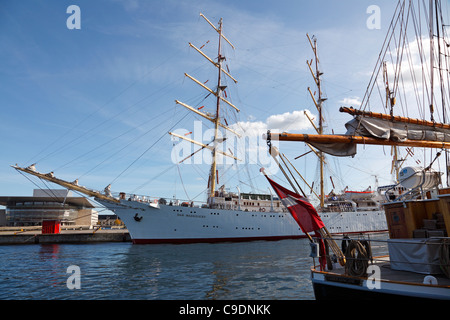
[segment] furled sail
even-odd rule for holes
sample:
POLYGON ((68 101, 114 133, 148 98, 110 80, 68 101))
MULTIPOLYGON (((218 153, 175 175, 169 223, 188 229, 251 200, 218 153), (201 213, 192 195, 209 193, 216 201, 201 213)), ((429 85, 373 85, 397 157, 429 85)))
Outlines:
POLYGON ((357 144, 378 145, 387 145, 421 147, 440 148, 450 149, 450 126, 446 124, 437 123, 416 119, 400 117, 393 117, 387 114, 364 112, 358 111, 350 108, 341 108, 341 112, 345 112, 353 114, 354 118, 345 124, 347 132, 341 135, 319 135, 280 133, 272 133, 268 135, 268 139, 284 141, 303 141, 308 143, 323 152, 336 156, 355 156, 357 149, 357 144))
POLYGON ((355 115, 354 119, 346 123, 347 135, 358 135, 403 142, 407 140, 437 141, 446 142, 450 142, 450 126, 443 124, 415 119, 400 117, 394 117, 389 115, 378 113, 362 112, 347 108, 341 108, 340 112, 347 112, 355 115))

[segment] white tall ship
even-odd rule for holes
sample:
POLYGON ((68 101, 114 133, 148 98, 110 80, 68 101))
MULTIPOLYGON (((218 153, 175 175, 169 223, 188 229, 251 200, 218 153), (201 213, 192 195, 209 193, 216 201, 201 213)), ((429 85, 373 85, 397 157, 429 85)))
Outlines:
MULTIPOLYGON (((150 243, 184 243, 292 239, 305 237, 296 222, 277 197, 270 194, 262 194, 234 192, 227 191, 224 186, 217 187, 218 165, 217 154, 238 160, 233 154, 221 151, 218 147, 226 138, 226 134, 240 135, 220 121, 224 118, 221 113, 223 103, 227 111, 239 112, 238 108, 227 99, 222 77, 228 77, 232 81, 237 82, 223 66, 225 58, 222 54, 223 39, 234 49, 230 41, 222 33, 222 19, 216 28, 202 13, 201 15, 219 35, 217 59, 213 60, 193 44, 188 44, 216 67, 218 71, 217 90, 210 89, 203 83, 189 75, 185 75, 206 90, 208 95, 213 94, 216 98, 215 114, 204 112, 176 99, 176 103, 186 108, 214 124, 214 140, 208 144, 189 139, 185 136, 170 132, 175 137, 191 142, 200 148, 190 156, 205 148, 211 150, 212 162, 209 175, 207 201, 203 204, 173 199, 147 197, 124 193, 112 194, 109 185, 103 192, 97 191, 78 185, 78 181, 70 182, 57 178, 51 173, 39 173, 33 165, 27 167, 13 166, 17 170, 27 173, 95 198, 99 203, 115 213, 125 223, 133 243, 139 244, 150 243)), ((346 205, 330 206, 330 210, 324 209, 318 212, 331 233, 338 234, 387 231, 386 218, 374 193, 345 200, 346 205)))

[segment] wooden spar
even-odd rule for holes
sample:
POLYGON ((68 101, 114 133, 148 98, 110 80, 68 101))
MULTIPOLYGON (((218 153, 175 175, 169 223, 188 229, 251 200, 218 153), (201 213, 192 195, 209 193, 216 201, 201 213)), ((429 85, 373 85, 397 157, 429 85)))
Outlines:
POLYGON ((280 158, 283 162, 286 168, 289 172, 291 175, 293 179, 297 185, 299 189, 302 193, 305 198, 307 198, 307 197, 303 190, 298 183, 291 171, 287 165, 285 160, 284 159, 284 154, 283 156, 280 152, 279 155, 280 158))
MULTIPOLYGON (((212 122, 215 122, 215 119, 202 112, 201 112, 194 108, 184 103, 177 100, 175 100, 176 103, 181 105, 193 112, 199 115, 212 122)), ((236 135, 236 136, 241 137, 241 135, 227 126, 226 126, 220 122, 219 121, 219 126, 231 132, 236 135)))
POLYGON ((410 118, 398 116, 392 116, 388 114, 378 113, 367 111, 363 111, 352 108, 346 107, 342 107, 338 110, 341 112, 350 114, 355 116, 360 115, 365 117, 369 117, 392 121, 401 122, 419 125, 437 128, 450 129, 450 124, 439 123, 425 120, 410 118))
POLYGON ((295 186, 283 168, 277 159, 276 156, 279 156, 280 154, 277 148, 272 146, 269 150, 269 154, 270 154, 289 183, 293 189, 295 193, 299 194, 295 186))
POLYGON ((322 135, 300 134, 284 133, 270 133, 270 140, 289 141, 300 141, 310 143, 347 143, 352 144, 375 145, 384 145, 401 146, 405 147, 409 146, 413 147, 440 148, 450 149, 450 143, 448 142, 431 141, 415 140, 395 141, 383 139, 360 136, 344 135, 322 135))
MULTIPOLYGON (((305 144, 311 149, 311 151, 315 153, 315 154, 319 159, 320 161, 321 157, 318 151, 313 148, 313 146, 312 146, 308 143, 305 144)), ((326 163, 326 162, 323 158, 325 157, 322 157, 322 160, 325 165, 326 163)))
POLYGON ((304 178, 296 168, 289 160, 284 154, 282 154, 284 157, 297 173, 303 181, 310 189, 311 192, 316 196, 318 200, 320 200, 320 196, 318 195, 317 194, 304 178))
MULTIPOLYGON (((196 83, 198 84, 206 90, 214 95, 219 99, 223 101, 233 108, 238 112, 240 111, 237 107, 227 100, 222 97, 216 92, 212 90, 199 81, 193 77, 185 73, 185 77, 186 76, 196 83)), ((222 69, 221 67, 220 69, 222 69)))
POLYGON ((318 133, 319 133, 319 129, 316 126, 312 120, 309 116, 307 112, 305 111, 307 110, 304 110, 304 114, 310 122, 313 127, 316 131, 318 133))
POLYGON ((210 143, 206 144, 205 146, 203 146, 199 149, 195 151, 188 156, 183 159, 182 160, 177 163, 180 164, 186 160, 190 158, 200 151, 204 149, 206 146, 207 145, 211 144, 210 143))
POLYGON ((334 240, 326 227, 324 227, 318 230, 318 231, 322 238, 323 239, 327 242, 329 246, 338 258, 338 261, 341 266, 345 266, 346 262, 346 259, 344 254, 334 240))
POLYGON ((222 68, 220 67, 218 63, 215 62, 205 54, 199 49, 196 47, 191 43, 189 43, 189 45, 202 55, 205 58, 215 66, 218 68, 220 68, 222 72, 223 72, 229 77, 236 83, 237 83, 237 80, 226 71, 222 68))
POLYGON ((70 182, 57 178, 52 175, 48 174, 44 174, 28 168, 24 168, 17 166, 11 166, 15 169, 37 177, 46 180, 64 187, 68 189, 78 191, 86 195, 98 198, 104 200, 112 201, 113 202, 120 203, 120 201, 112 197, 103 194, 97 191, 91 190, 77 184, 70 182))
POLYGON ((215 27, 213 23, 212 23, 201 13, 200 12, 200 16, 206 20, 214 30, 219 33, 220 37, 221 37, 234 49, 235 49, 234 45, 223 35, 222 30, 215 27))
MULTIPOLYGON (((168 132, 169 134, 181 139, 185 140, 192 143, 208 149, 212 151, 214 151, 215 148, 206 144, 204 144, 195 140, 190 139, 177 134, 172 132, 168 132)), ((216 150, 216 152, 221 154, 232 158, 236 160, 240 161, 239 159, 232 155, 226 153, 219 150, 216 150)))

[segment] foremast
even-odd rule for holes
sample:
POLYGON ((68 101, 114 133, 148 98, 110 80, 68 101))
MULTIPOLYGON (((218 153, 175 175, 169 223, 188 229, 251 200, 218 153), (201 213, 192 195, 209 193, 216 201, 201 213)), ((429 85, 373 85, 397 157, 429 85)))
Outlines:
MULTIPOLYGON (((428 13, 429 60, 430 66, 428 72, 423 66, 416 76, 414 70, 410 71, 411 78, 422 78, 422 84, 426 92, 421 98, 416 92, 418 104, 421 100, 428 101, 430 121, 405 117, 395 116, 393 110, 395 102, 395 94, 398 90, 399 80, 402 76, 402 62, 406 64, 402 59, 404 52, 408 51, 407 30, 409 18, 414 12, 411 1, 407 7, 405 1, 399 3, 398 15, 393 17, 386 39, 379 56, 378 60, 359 110, 344 107, 339 110, 354 116, 354 123, 348 122, 346 126, 348 130, 346 134, 321 134, 316 127, 317 134, 298 134, 285 132, 273 133, 268 132, 266 140, 293 141, 304 142, 334 156, 354 156, 356 152, 356 145, 387 145, 397 147, 419 147, 445 150, 446 157, 450 144, 450 126, 447 122, 446 108, 448 103, 448 77, 444 79, 445 66, 441 65, 444 57, 448 57, 445 44, 443 19, 440 2, 436 0, 429 0, 429 9, 423 1, 424 10, 428 13), (388 113, 376 113, 365 110, 369 103, 369 98, 377 81, 381 62, 388 52, 391 39, 395 39, 395 27, 399 21, 400 32, 398 43, 394 82, 395 89, 391 92, 386 84, 386 99, 385 106, 390 109, 388 113), (435 69, 439 70, 439 80, 441 88, 440 94, 442 101, 442 119, 439 123, 434 117, 436 99, 434 89, 434 77, 435 69), (363 121, 370 125, 376 122, 382 126, 381 135, 365 128, 360 130, 363 121), (435 65, 435 56, 437 56, 439 64, 435 65), (438 25, 442 28, 442 36, 440 33, 438 25), (384 131, 388 134, 383 136, 384 131), (356 123, 355 127, 350 127, 356 123), (399 128, 402 132, 398 133, 399 128)), ((420 22, 413 17, 414 33, 421 27, 420 22)), ((421 36, 416 34, 417 46, 422 47, 421 36)), ((420 58, 424 65, 427 58, 424 53, 420 58)), ((384 68, 383 76, 387 75, 384 68)), ((446 160, 447 169, 450 168, 446 160)), ((382 80, 386 83, 386 77, 382 80)), ((408 58, 411 54, 409 51, 408 58)))
MULTIPOLYGON (((237 80, 228 72, 223 67, 223 63, 226 59, 222 52, 222 40, 225 40, 234 50, 234 47, 228 39, 223 35, 223 23, 222 18, 220 19, 217 27, 207 19, 201 12, 200 15, 218 34, 218 51, 217 62, 210 58, 203 52, 190 42, 189 46, 193 48, 216 67, 218 71, 217 84, 217 89, 215 91, 207 87, 204 83, 185 73, 185 76, 189 78, 211 94, 213 94, 216 98, 216 110, 214 116, 204 113, 195 108, 177 100, 174 101, 180 105, 210 121, 214 124, 214 139, 212 142, 213 145, 203 143, 169 132, 169 134, 190 142, 199 146, 203 149, 206 148, 212 151, 212 160, 209 177, 208 186, 208 200, 215 196, 216 187, 218 179, 217 160, 217 155, 220 154, 239 160, 233 155, 219 150, 219 144, 223 142, 227 138, 220 138, 218 129, 223 128, 239 137, 239 134, 221 122, 221 103, 223 102, 234 109, 238 112, 240 111, 237 107, 224 97, 224 91, 227 87, 223 84, 222 77, 223 74, 229 77, 233 82, 237 83, 237 80)), ((197 152, 198 150, 191 155, 191 156, 197 152)), ((211 204, 210 200, 207 201, 211 204)), ((187 159, 186 157, 183 161, 187 159)))

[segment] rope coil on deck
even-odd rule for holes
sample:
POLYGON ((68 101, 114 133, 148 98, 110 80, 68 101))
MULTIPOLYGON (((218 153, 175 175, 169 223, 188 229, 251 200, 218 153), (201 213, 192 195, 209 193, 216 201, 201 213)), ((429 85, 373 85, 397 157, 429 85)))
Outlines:
POLYGON ((369 264, 369 260, 371 255, 370 251, 370 247, 365 246, 361 241, 351 240, 346 249, 345 256, 346 260, 345 269, 345 274, 352 276, 365 277, 367 274, 367 269, 369 264))

